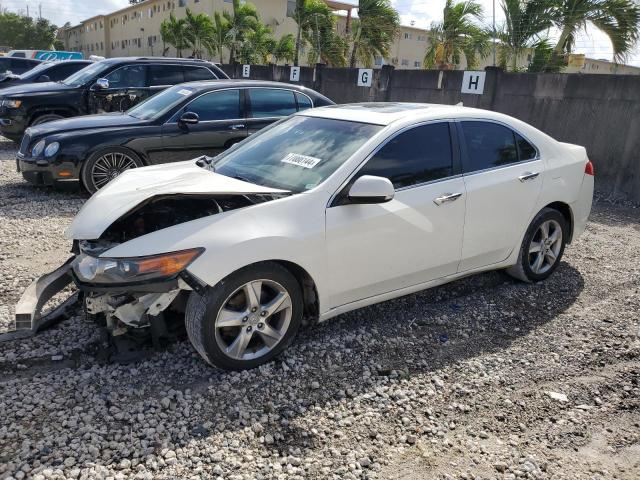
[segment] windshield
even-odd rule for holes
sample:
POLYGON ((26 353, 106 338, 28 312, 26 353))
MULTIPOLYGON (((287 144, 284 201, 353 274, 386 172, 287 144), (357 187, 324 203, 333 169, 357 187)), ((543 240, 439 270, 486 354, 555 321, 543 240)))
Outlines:
POLYGON ((27 71, 20 75, 19 76, 20 79, 28 79, 34 77, 32 76, 37 76, 43 72, 47 71, 51 66, 51 63, 47 62, 44 62, 27 71))
POLYGON ((103 72, 109 68, 110 63, 101 62, 97 62, 78 71, 61 82, 68 86, 78 87, 84 85, 91 80, 98 77, 103 72))
POLYGON ((213 165, 215 172, 231 177, 270 187, 300 192, 313 188, 323 182, 369 139, 383 127, 376 125, 338 120, 302 116, 298 115, 289 118, 218 156, 213 165))
POLYGON ((159 117, 166 113, 171 109, 179 104, 188 97, 193 94, 194 89, 178 85, 167 89, 147 99, 128 110, 127 114, 133 117, 143 120, 151 120, 159 117))

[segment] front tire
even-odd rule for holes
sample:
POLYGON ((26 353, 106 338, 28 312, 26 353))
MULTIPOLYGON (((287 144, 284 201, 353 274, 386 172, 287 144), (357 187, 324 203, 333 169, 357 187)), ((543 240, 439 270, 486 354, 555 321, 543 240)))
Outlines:
POLYGON ((207 288, 202 295, 192 291, 185 314, 186 331, 193 346, 209 364, 228 370, 241 370, 253 368, 271 360, 281 353, 293 340, 301 323, 303 312, 303 300, 300 286, 296 279, 287 269, 274 262, 265 262, 244 268, 232 274, 215 286, 207 288))
POLYGON ((87 191, 92 194, 107 184, 125 171, 134 168, 138 168, 145 165, 137 154, 128 149, 116 147, 111 148, 94 153, 86 162, 81 171, 81 180, 82 184, 87 191))
POLYGON ((35 126, 43 124, 49 122, 63 119, 64 117, 54 114, 46 114, 40 116, 36 118, 31 122, 30 126, 35 126))
POLYGON ((527 230, 520 249, 517 263, 506 270, 509 275, 525 282, 538 282, 546 279, 556 270, 562 258, 569 232, 566 220, 562 214, 555 209, 544 208, 535 217, 527 230))

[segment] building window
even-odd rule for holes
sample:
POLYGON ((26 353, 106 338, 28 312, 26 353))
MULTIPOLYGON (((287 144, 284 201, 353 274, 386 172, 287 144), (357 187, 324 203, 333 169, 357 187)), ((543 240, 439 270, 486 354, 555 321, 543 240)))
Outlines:
POLYGON ((296 6, 296 0, 287 0, 287 7, 286 16, 289 17, 293 18, 295 16, 296 6))
POLYGON ((414 67, 416 68, 420 68, 421 66, 421 62, 419 61, 415 61, 414 63, 414 67))
POLYGON ((178 5, 180 7, 185 7, 186 5, 186 0, 179 0, 178 5))
POLYGON ((383 60, 382 57, 377 56, 374 58, 374 62, 376 66, 381 66, 383 64, 383 60))
POLYGON ((407 32, 404 33, 404 38, 407 39, 412 39, 412 34, 407 32))
POLYGON ((401 64, 403 66, 407 66, 409 65, 409 61, 406 59, 402 59, 401 64))
POLYGON ((426 36, 424 35, 418 35, 417 40, 420 41, 426 41, 426 36))

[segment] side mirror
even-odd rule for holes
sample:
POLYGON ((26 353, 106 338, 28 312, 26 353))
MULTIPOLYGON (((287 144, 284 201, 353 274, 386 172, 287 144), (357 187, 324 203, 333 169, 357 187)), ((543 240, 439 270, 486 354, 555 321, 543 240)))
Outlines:
POLYGON ((51 81, 49 76, 47 75, 42 75, 37 78, 37 82, 49 82, 51 81))
POLYGON ((391 201, 394 197, 395 191, 393 185, 389 179, 383 177, 364 175, 356 180, 351 187, 348 194, 349 203, 360 204, 368 204, 383 203, 391 201))
POLYGON ((92 91, 105 90, 109 88, 109 82, 107 79, 103 78, 98 78, 91 88, 92 91))
POLYGON ((179 124, 186 125, 194 125, 199 123, 199 115, 194 112, 184 112, 178 121, 179 124))

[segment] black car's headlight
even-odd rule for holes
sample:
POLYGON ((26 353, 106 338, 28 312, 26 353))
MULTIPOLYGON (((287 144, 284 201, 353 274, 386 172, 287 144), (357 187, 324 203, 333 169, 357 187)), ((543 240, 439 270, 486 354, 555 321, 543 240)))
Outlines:
POLYGON ((203 253, 203 248, 192 249, 150 256, 126 258, 109 258, 95 257, 84 254, 78 256, 74 262, 73 269, 80 281, 98 284, 120 284, 137 283, 152 280, 164 280, 174 277, 190 265, 197 257, 203 253))
POLYGON ((32 147, 31 153, 33 157, 37 157, 41 155, 45 148, 46 144, 45 140, 43 139, 39 141, 32 147))
POLYGON ((0 105, 8 108, 15 109, 19 108, 22 104, 22 100, 9 99, 5 99, 0 102, 0 105))

